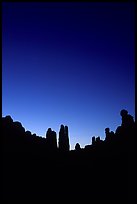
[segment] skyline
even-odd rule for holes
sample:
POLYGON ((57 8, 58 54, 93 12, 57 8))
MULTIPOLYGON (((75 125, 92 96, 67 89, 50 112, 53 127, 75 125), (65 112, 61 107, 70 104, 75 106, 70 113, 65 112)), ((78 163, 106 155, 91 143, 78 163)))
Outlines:
POLYGON ((80 143, 81 147, 91 143, 92 136, 100 136, 103 140, 105 136, 104 131, 107 126, 113 131, 121 124, 120 109, 127 109, 130 114, 135 118, 135 84, 134 33, 134 3, 31 3, 5 3, 2 3, 2 116, 10 115, 13 119, 21 122, 25 129, 40 136, 44 136, 48 128, 51 128, 58 133, 61 124, 68 126, 71 149, 74 149, 76 142, 80 143))

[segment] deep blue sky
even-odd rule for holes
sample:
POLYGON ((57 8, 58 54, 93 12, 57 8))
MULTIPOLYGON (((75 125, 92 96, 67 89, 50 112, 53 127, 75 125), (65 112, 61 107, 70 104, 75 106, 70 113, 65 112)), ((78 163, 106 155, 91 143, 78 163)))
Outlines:
POLYGON ((2 12, 2 116, 11 115, 13 119, 21 122, 25 129, 44 137, 46 130, 50 127, 58 133, 61 124, 68 125, 71 148, 73 149, 77 141, 83 147, 91 142, 91 137, 95 135, 104 139, 104 129, 109 126, 114 132, 116 127, 121 124, 120 110, 124 108, 128 110, 131 115, 135 116, 135 87, 134 72, 135 68, 134 49, 134 3, 20 3, 3 3, 2 12))

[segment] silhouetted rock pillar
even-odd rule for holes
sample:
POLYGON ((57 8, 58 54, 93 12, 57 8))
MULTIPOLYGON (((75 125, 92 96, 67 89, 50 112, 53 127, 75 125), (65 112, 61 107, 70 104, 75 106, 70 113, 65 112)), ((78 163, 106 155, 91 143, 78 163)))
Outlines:
POLYGON ((128 115, 128 111, 124 109, 120 111, 120 114, 122 118, 122 126, 127 128, 128 127, 132 127, 134 125, 134 121, 133 116, 132 117, 129 113, 128 115))
POLYGON ((99 135, 96 139, 96 143, 99 144, 100 144, 100 139, 99 135))
POLYGON ((57 136, 55 131, 52 131, 52 147, 55 149, 57 149, 57 136))
POLYGON ((108 141, 110 138, 110 129, 109 128, 105 128, 105 132, 106 136, 105 140, 108 141))
POLYGON ((95 145, 95 136, 93 136, 92 139, 92 145, 95 145))
POLYGON ((63 141, 64 135, 64 125, 61 125, 59 133, 59 149, 62 150, 63 150, 64 146, 64 139, 63 141))
POLYGON ((46 135, 47 147, 48 149, 52 150, 57 148, 57 140, 56 133, 54 130, 53 132, 51 128, 48 128, 46 135))
MULTIPOLYGON (((120 114, 122 118, 121 130, 119 127, 120 131, 121 136, 120 134, 121 139, 121 141, 123 136, 123 140, 125 144, 125 149, 129 150, 128 149, 133 153, 133 156, 135 152, 134 152, 136 148, 135 146, 136 140, 135 127, 135 123, 133 118, 134 117, 130 115, 127 110, 124 109, 120 111, 120 114)), ((117 131, 118 133, 118 130, 117 131)))
POLYGON ((69 151, 69 141, 68 130, 68 126, 63 127, 65 126, 63 125, 61 125, 59 133, 59 149, 62 151, 69 151))
POLYGON ((68 152, 70 147, 69 144, 69 139, 68 130, 68 126, 65 126, 65 148, 68 152))
POLYGON ((50 142, 51 138, 52 132, 51 128, 48 128, 46 135, 46 137, 47 145, 50 146, 51 140, 50 142))

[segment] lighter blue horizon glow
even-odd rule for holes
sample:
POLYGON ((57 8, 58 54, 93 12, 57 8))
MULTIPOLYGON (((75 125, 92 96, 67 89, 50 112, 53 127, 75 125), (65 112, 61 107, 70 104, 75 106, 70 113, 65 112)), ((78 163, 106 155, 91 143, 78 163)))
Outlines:
POLYGON ((120 109, 127 109, 130 114, 135 118, 135 87, 134 30, 134 3, 31 3, 2 3, 2 4, 2 116, 11 115, 14 121, 20 121, 25 129, 44 137, 47 130, 50 126, 58 134, 61 124, 69 126, 69 136, 71 149, 74 149, 76 142, 80 143, 81 147, 91 143, 92 136, 99 136, 104 140, 105 136, 104 131, 107 126, 113 131, 121 124, 120 109))

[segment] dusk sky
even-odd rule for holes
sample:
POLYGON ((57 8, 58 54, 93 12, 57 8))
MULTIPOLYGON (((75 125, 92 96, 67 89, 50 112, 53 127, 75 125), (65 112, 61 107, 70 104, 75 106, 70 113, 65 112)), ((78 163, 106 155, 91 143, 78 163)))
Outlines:
POLYGON ((114 132, 121 123, 120 110, 124 108, 135 118, 135 67, 134 46, 135 42, 134 38, 135 32, 134 24, 135 12, 133 3, 36 3, 19 3, 2 3, 2 116, 11 115, 14 121, 20 121, 25 129, 44 137, 47 130, 50 126, 58 134, 61 124, 69 126, 69 137, 72 150, 78 141, 82 147, 91 143, 92 136, 100 136, 104 141, 105 135, 104 131, 107 126, 114 132))

